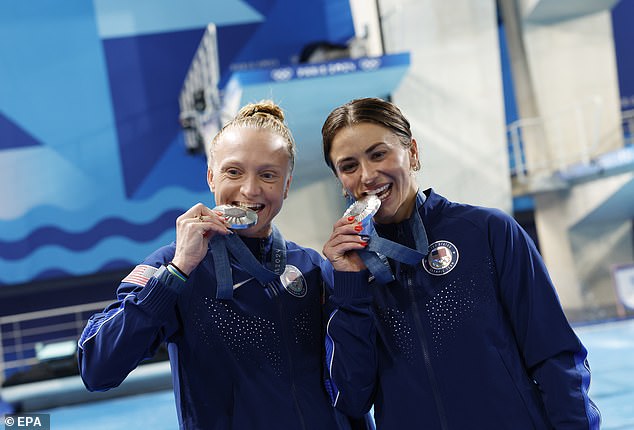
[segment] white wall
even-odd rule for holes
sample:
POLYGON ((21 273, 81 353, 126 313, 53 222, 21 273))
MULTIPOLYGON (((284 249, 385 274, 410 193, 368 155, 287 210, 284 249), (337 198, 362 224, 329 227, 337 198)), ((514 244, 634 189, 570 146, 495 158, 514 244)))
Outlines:
POLYGON ((534 92, 540 115, 545 118, 554 120, 545 122, 547 140, 556 158, 567 158, 573 162, 579 162, 585 151, 591 155, 622 147, 621 118, 615 55, 610 10, 591 15, 547 25, 525 23, 524 38, 530 71, 533 78, 534 92), (572 110, 573 106, 583 108, 581 112, 572 110))
POLYGON ((324 244, 330 236, 334 223, 342 216, 346 206, 345 200, 342 195, 341 186, 335 179, 333 173, 321 180, 295 187, 291 183, 291 188, 282 210, 275 219, 275 223, 287 240, 293 241, 303 246, 315 249, 321 253, 324 244))
POLYGON ((495 207, 510 212, 512 207, 508 154, 505 135, 505 124, 497 21, 495 0, 382 0, 379 5, 383 17, 386 52, 410 51, 411 66, 403 82, 393 96, 393 101, 400 106, 410 121, 421 152, 422 169, 418 178, 422 188, 431 187, 450 199, 473 204, 495 207))

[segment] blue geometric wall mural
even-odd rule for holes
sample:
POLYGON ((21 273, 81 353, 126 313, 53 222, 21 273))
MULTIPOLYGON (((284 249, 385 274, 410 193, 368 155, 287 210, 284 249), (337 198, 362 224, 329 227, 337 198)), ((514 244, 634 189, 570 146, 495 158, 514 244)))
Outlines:
POLYGON ((23 147, 35 146, 39 146, 40 142, 32 136, 29 133, 9 119, 0 112, 0 136, 3 138, 0 141, 0 150, 23 147))
POLYGON ((174 219, 197 201, 214 204, 205 180, 206 160, 187 154, 178 122, 180 89, 203 32, 209 23, 217 24, 219 46, 228 75, 237 60, 240 68, 272 58, 282 65, 295 60, 305 43, 322 41, 343 42, 354 34, 348 0, 322 0, 304 3, 287 0, 140 0, 132 2, 125 0, 46 0, 37 2, 0 2, 0 183, 12 185, 3 189, 3 203, 0 207, 0 285, 17 284, 62 277, 83 275, 131 266, 158 247, 174 240, 174 219), (241 29, 240 38, 224 37, 241 29))
MULTIPOLYGON (((107 64, 113 110, 117 127, 117 134, 127 197, 133 199, 138 187, 177 136, 182 132, 178 121, 179 111, 177 100, 187 71, 204 31, 199 29, 195 30, 104 40, 103 45, 107 64)), ((186 176, 186 171, 173 170, 165 172, 170 176, 186 176)), ((201 191, 207 189, 205 182, 199 178, 197 189, 201 191)))

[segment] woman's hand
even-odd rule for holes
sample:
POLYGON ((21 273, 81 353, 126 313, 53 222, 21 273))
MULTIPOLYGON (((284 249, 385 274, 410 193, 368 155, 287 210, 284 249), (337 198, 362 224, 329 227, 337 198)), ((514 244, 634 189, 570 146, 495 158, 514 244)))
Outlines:
POLYGON ((367 268, 356 251, 364 249, 367 245, 367 237, 363 237, 359 235, 362 229, 361 223, 355 221, 354 217, 340 218, 333 226, 333 231, 329 239, 324 246, 323 253, 333 266, 335 270, 340 271, 356 272, 367 268))
POLYGON ((226 220, 221 212, 215 212, 199 202, 176 219, 176 251, 172 263, 188 276, 203 259, 206 255, 209 242, 214 235, 219 234, 225 235, 232 233, 227 227, 226 220))

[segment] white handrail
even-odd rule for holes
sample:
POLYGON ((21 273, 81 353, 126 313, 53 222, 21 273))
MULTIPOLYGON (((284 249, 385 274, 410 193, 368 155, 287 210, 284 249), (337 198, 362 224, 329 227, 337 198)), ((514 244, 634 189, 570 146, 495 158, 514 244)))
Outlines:
MULTIPOLYGON (((546 117, 521 118, 507 125, 507 135, 514 164, 511 171, 519 183, 527 183, 530 178, 540 176, 551 177, 573 165, 582 164, 590 164, 595 157, 610 150, 602 147, 612 135, 605 134, 601 122, 603 107, 603 101, 598 97, 593 97, 586 100, 556 112, 546 117), (531 159, 526 157, 526 144, 533 144, 545 140, 547 128, 550 140, 540 153, 533 148, 531 159), (564 148, 571 148, 564 141, 566 123, 569 123, 568 138, 575 138, 575 146, 579 151, 565 153, 564 148), (538 131, 541 138, 527 141, 525 134, 538 131)), ((621 125, 618 133, 623 137, 625 145, 634 143, 634 109, 623 111, 621 125)))
POLYGON ((0 317, 0 324, 3 324, 48 317, 87 311, 93 310, 98 308, 103 309, 114 301, 114 297, 113 300, 90 303, 56 308, 44 310, 5 316, 0 317))
POLYGON ((86 323, 87 318, 81 315, 100 311, 109 305, 112 301, 96 302, 23 313, 0 317, 0 384, 5 378, 5 372, 39 363, 36 357, 24 357, 28 355, 34 355, 36 345, 44 341, 51 341, 51 337, 56 341, 77 339, 86 323), (68 315, 73 318, 69 321, 51 324, 50 319, 58 316, 68 315), (75 335, 59 337, 54 333, 75 328, 75 335), (34 324, 26 329, 21 326, 27 322, 34 324), (5 340, 10 340, 13 345, 5 345, 5 340), (15 354, 14 358, 8 358, 9 354, 15 354), (23 340, 28 337, 28 342, 23 340), (41 320, 39 325, 36 323, 41 320))

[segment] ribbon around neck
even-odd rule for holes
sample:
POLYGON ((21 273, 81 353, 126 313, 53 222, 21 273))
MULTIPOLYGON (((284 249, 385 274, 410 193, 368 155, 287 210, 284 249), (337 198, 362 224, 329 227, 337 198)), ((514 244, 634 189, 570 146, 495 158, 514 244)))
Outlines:
POLYGON ((424 204, 426 197, 423 192, 418 192, 416 198, 416 207, 408 221, 411 227, 415 242, 416 250, 379 236, 374 227, 373 223, 369 222, 367 226, 364 226, 364 231, 370 238, 367 248, 358 252, 370 272, 379 283, 386 284, 394 280, 395 278, 389 265, 388 258, 410 265, 414 265, 422 261, 427 256, 429 244, 426 231, 419 212, 420 207, 424 204))
MULTIPOLYGON (((265 286, 277 279, 284 272, 286 265, 286 242, 277 228, 272 224, 272 248, 271 257, 267 259, 265 265, 258 261, 237 234, 221 235, 214 236, 210 242, 209 246, 212 257, 217 284, 216 299, 229 300, 233 298, 233 278, 229 255, 238 261, 239 265, 262 285, 265 286)), ((208 265, 206 256, 203 264, 208 265)))

